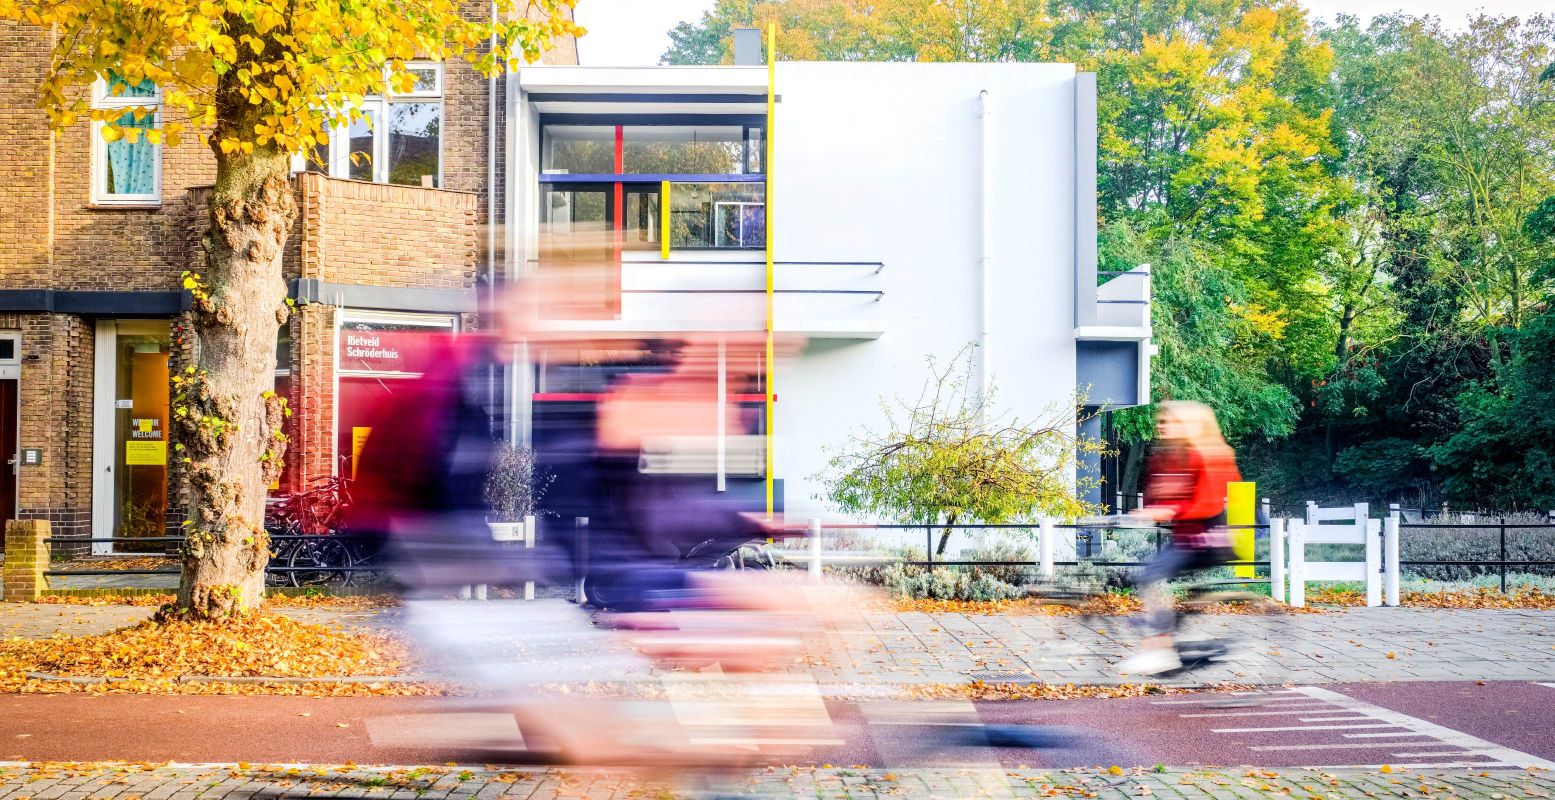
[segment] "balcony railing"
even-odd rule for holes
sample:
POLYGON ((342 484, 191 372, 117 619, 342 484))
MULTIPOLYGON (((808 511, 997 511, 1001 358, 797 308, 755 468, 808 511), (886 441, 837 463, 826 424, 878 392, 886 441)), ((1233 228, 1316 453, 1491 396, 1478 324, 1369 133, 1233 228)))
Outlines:
POLYGON ((1096 271, 1097 284, 1091 292, 1078 291, 1076 315, 1077 333, 1083 338, 1148 340, 1151 324, 1151 282, 1149 265, 1141 265, 1129 271, 1096 271))
MULTIPOLYGON (((766 328, 765 262, 754 260, 715 260, 711 252, 706 260, 643 258, 594 268, 616 271, 614 305, 605 313, 578 313, 578 306, 560 306, 541 310, 553 327, 574 330, 662 332, 689 331, 754 331, 766 328)), ((882 262, 782 261, 774 263, 773 307, 776 331, 829 338, 876 338, 884 332, 882 262)), ((543 285, 567 284, 569 270, 579 270, 576 263, 531 262, 543 285)), ((597 310, 611 306, 604 303, 593 306, 597 310)))

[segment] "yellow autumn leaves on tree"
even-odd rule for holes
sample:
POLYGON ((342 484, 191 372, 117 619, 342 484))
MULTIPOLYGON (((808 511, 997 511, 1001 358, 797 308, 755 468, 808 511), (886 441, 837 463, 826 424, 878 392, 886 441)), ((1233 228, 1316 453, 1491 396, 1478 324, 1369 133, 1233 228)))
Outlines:
POLYGON ((408 91, 417 83, 407 61, 465 59, 485 77, 537 58, 551 40, 580 32, 566 12, 575 0, 496 0, 496 14, 470 13, 456 0, 351 0, 0 0, 0 18, 34 26, 53 44, 52 69, 40 77, 40 104, 56 128, 87 118, 101 122, 105 138, 177 143, 192 126, 206 132, 215 129, 223 153, 273 146, 285 152, 304 152, 327 142, 330 125, 359 118, 362 98, 383 92, 386 81, 396 91, 408 91), (150 109, 133 106, 93 110, 91 86, 105 79, 114 95, 150 82, 160 94, 160 127, 150 129, 120 124, 125 115, 144 116, 150 109))

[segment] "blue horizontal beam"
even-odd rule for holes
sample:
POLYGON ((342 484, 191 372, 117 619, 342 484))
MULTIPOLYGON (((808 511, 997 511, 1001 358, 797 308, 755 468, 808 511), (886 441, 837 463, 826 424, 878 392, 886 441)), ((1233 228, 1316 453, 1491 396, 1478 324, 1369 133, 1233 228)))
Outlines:
POLYGON ((744 104, 765 105, 766 93, 632 93, 610 92, 603 93, 571 92, 530 92, 526 98, 531 102, 542 103, 672 103, 723 104, 744 104))
POLYGON ((656 184, 666 181, 674 183, 763 183, 766 176, 759 174, 553 174, 548 173, 539 175, 539 183, 544 184, 575 184, 651 183, 656 184))

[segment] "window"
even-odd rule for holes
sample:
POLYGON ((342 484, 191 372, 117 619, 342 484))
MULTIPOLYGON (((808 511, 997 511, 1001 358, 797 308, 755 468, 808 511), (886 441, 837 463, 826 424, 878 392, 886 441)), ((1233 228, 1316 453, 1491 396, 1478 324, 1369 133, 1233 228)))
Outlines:
POLYGON ((417 78, 408 92, 395 92, 388 87, 386 70, 384 93, 364 99, 361 119, 336 126, 330 133, 330 145, 318 148, 307 159, 300 155, 294 159, 294 171, 313 169, 335 177, 395 184, 436 188, 442 185, 441 162, 443 109, 443 73, 441 64, 429 62, 413 62, 406 69, 417 78))
MULTIPOLYGON (((760 174, 762 165, 762 127, 755 125, 663 125, 641 126, 621 126, 622 150, 622 172, 626 174, 682 174, 705 175, 760 174)), ((553 125, 545 125, 541 171, 550 174, 615 174, 615 153, 616 127, 609 125, 553 125)))
MULTIPOLYGON (((671 246, 676 249, 762 249, 765 245, 765 187, 760 183, 673 183, 671 190, 670 226, 672 233, 671 246)), ((605 262, 609 259, 615 225, 610 186, 597 184, 549 183, 541 185, 541 241, 544 260, 605 262)), ((661 244, 661 183, 623 183, 621 243, 624 250, 658 250, 661 244)))
POLYGON ((117 123, 122 134, 111 143, 103 138, 105 122, 96 120, 92 125, 92 202, 98 204, 125 204, 140 205, 160 203, 161 144, 151 142, 146 134, 159 126, 160 90, 148 79, 132 85, 116 73, 110 73, 107 79, 98 81, 93 91, 93 108, 119 112, 117 123))
POLYGON ((673 184, 671 188, 670 215, 671 246, 677 248, 757 249, 765 246, 765 190, 761 184, 725 183, 721 184, 673 184))

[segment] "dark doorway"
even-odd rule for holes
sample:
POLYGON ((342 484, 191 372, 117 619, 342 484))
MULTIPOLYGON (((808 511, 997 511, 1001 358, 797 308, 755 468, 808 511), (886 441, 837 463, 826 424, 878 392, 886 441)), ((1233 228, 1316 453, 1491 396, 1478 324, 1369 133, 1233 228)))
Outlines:
POLYGON ((0 380, 0 450, 7 462, 0 470, 0 543, 3 543, 5 523, 15 518, 16 508, 17 475, 19 462, 18 443, 18 381, 14 379, 0 380))

